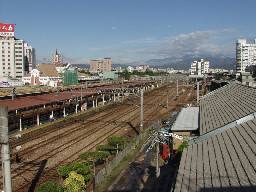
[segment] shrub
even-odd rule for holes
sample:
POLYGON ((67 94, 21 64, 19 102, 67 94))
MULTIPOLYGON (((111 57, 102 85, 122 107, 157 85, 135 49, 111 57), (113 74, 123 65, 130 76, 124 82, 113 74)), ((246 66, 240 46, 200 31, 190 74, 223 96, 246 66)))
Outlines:
POLYGON ((64 180, 62 187, 63 187, 65 192, 85 192, 86 185, 85 182, 84 177, 82 175, 78 174, 75 171, 71 171, 68 178, 64 180))
POLYGON ((83 175, 85 182, 87 182, 91 180, 92 178, 92 174, 90 173, 86 174, 88 175, 83 175))
POLYGON ((131 141, 131 143, 135 143, 137 141, 137 137, 133 137, 131 141))
POLYGON ((58 183, 56 182, 48 182, 44 183, 40 185, 39 186, 36 190, 36 192, 63 192, 62 186, 58 183))
POLYGON ((91 169, 91 167, 89 163, 85 162, 81 163, 73 163, 67 166, 65 166, 58 168, 57 173, 64 177, 65 177, 69 175, 71 171, 75 171, 79 174, 85 175, 85 176, 90 173, 91 169))
POLYGON ((180 145, 178 147, 177 152, 179 153, 183 152, 183 149, 188 147, 188 143, 189 142, 185 141, 180 145))

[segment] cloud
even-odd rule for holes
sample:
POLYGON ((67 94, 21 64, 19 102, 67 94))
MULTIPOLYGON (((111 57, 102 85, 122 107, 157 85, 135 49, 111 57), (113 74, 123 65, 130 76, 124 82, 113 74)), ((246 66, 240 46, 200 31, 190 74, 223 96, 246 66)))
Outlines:
POLYGON ((153 43, 160 42, 158 41, 153 37, 149 37, 147 38, 140 39, 134 40, 130 40, 124 41, 121 43, 127 44, 125 43, 129 44, 127 43, 134 44, 138 44, 149 43, 153 43))
POLYGON ((90 59, 88 58, 82 58, 78 59, 75 59, 70 62, 73 64, 89 64, 90 63, 90 59))
POLYGON ((117 30, 117 27, 116 26, 112 26, 112 30, 117 30))
POLYGON ((214 30, 198 31, 187 34, 181 34, 177 36, 166 37, 160 42, 156 44, 152 47, 142 48, 135 50, 129 50, 132 52, 140 54, 147 54, 154 55, 157 57, 181 57, 185 55, 218 55, 216 54, 229 55, 234 54, 234 42, 227 44, 222 44, 222 40, 227 36, 235 33, 235 31, 231 29, 226 29, 222 30, 214 30))

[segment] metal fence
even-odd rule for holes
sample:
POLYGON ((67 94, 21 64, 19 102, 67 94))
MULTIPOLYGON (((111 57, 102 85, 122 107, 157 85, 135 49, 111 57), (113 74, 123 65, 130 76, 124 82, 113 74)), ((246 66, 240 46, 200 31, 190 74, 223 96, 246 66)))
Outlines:
POLYGON ((116 155, 116 157, 111 160, 107 165, 98 172, 96 173, 95 178, 95 182, 96 184, 100 184, 105 178, 105 177, 109 176, 115 167, 122 161, 124 157, 132 151, 140 142, 142 140, 149 134, 149 129, 153 129, 157 126, 161 124, 161 122, 162 121, 158 120, 149 127, 142 133, 138 136, 137 137, 135 142, 132 141, 126 145, 124 149, 116 155))

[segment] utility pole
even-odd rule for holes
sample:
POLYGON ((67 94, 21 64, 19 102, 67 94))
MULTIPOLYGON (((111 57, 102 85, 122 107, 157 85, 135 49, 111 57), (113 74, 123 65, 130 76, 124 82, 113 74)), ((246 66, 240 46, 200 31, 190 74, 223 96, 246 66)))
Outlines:
POLYGON ((158 192, 159 184, 159 183, 158 179, 160 175, 159 162, 159 142, 157 142, 156 145, 157 145, 156 148, 157 148, 156 155, 157 156, 156 159, 157 157, 156 162, 156 192, 158 192))
POLYGON ((11 173, 10 154, 9 141, 8 122, 8 107, 6 106, 0 106, 0 136, 1 150, 2 160, 3 178, 3 183, 4 191, 7 192, 12 192, 11 173))
POLYGON ((141 133, 143 130, 143 89, 141 89, 141 123, 140 127, 141 129, 141 133))
POLYGON ((197 82, 197 102, 199 102, 199 82, 197 82))
POLYGON ((82 96, 83 98, 82 90, 82 86, 81 89, 81 103, 82 101, 82 96))
POLYGON ((167 105, 167 110, 168 108, 168 85, 167 88, 167 103, 166 101, 167 105))
POLYGON ((12 91, 12 100, 15 100, 15 88, 13 88, 12 91))
POLYGON ((179 95, 178 92, 178 79, 177 82, 177 97, 179 95))

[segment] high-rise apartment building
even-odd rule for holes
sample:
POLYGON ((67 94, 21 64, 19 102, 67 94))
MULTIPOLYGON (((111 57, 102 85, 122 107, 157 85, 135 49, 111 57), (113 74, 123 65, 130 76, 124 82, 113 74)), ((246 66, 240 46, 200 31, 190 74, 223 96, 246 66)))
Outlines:
POLYGON ((201 75, 208 74, 209 72, 210 62, 204 59, 200 59, 200 60, 192 62, 191 64, 190 75, 201 75))
POLYGON ((24 43, 25 60, 25 66, 28 66, 29 67, 28 71, 31 72, 33 68, 34 69, 36 66, 36 59, 35 48, 32 48, 32 46, 30 46, 26 43, 24 43))
POLYGON ((14 28, 13 30, 14 25, 10 24, 0 23, 0 79, 6 79, 7 77, 14 78, 21 78, 31 71, 35 66, 36 62, 35 53, 35 49, 30 46, 23 40, 18 39, 14 37, 14 28))
POLYGON ((245 72, 246 67, 253 65, 256 65, 256 39, 254 40, 254 44, 247 44, 246 39, 238 39, 236 43, 236 72, 237 74, 243 72, 245 72))
POLYGON ((90 71, 93 72, 110 72, 111 70, 111 58, 104 58, 104 60, 91 60, 90 63, 90 71))

